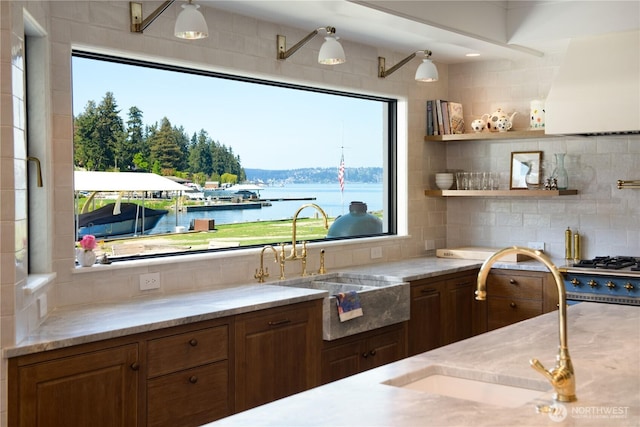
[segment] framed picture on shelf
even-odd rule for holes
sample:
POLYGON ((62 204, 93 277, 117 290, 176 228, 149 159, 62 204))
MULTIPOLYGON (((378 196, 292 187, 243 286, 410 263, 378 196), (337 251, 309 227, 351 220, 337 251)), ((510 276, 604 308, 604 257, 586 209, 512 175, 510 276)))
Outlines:
POLYGON ((539 188, 541 185, 540 167, 542 159, 542 151, 531 151, 529 152, 511 152, 511 158, 510 181, 510 189, 518 189, 539 188))

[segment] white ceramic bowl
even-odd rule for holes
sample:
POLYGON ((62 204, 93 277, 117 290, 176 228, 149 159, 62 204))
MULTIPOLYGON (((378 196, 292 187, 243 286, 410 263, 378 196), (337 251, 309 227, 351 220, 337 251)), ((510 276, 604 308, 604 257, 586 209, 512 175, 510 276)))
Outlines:
POLYGON ((447 190, 451 188, 453 184, 453 180, 448 180, 444 181, 440 180, 436 180, 436 184, 439 189, 443 190, 447 190))

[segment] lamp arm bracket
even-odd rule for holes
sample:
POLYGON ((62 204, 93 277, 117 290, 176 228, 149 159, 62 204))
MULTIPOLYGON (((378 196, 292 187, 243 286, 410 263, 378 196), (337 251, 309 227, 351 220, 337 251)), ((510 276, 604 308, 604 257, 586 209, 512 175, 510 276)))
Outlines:
POLYGON ((176 1, 174 0, 166 0, 155 10, 146 18, 142 19, 142 4, 138 2, 129 2, 130 6, 131 32, 141 33, 159 16, 170 6, 176 1))

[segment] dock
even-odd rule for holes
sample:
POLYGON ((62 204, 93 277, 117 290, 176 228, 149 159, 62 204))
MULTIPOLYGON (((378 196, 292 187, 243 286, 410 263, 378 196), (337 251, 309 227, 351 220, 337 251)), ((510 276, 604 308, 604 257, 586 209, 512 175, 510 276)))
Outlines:
POLYGON ((259 201, 269 202, 290 201, 309 201, 316 200, 316 197, 290 197, 292 198, 284 197, 280 197, 278 198, 260 198, 259 201))
POLYGON ((259 202, 250 202, 246 203, 222 203, 214 204, 192 205, 185 206, 187 212, 205 211, 226 210, 256 209, 262 209, 263 204, 259 202))

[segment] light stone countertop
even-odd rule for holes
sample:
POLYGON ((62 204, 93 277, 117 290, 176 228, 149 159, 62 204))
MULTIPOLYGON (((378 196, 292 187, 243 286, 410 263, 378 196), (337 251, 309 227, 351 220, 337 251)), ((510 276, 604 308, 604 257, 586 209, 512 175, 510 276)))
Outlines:
MULTIPOLYGON (((174 326, 233 315, 325 297, 328 292, 287 286, 278 286, 278 280, 271 280, 264 284, 242 284, 223 289, 141 297, 126 301, 65 308, 52 310, 41 326, 26 339, 14 346, 5 348, 3 353, 6 358, 55 349, 174 326)), ((376 276, 391 280, 409 281, 479 268, 482 262, 477 260, 448 259, 432 257, 425 257, 335 270, 328 273, 347 273, 351 275, 376 276)), ((544 271, 545 267, 535 262, 496 262, 493 268, 505 268, 544 271)), ((286 280, 293 283, 300 278, 286 280)))
POLYGON ((505 375, 522 379, 524 383, 545 383, 544 378, 529 366, 529 358, 538 358, 548 370, 554 366, 558 343, 558 329, 557 312, 553 312, 393 363, 222 419, 206 426, 333 426, 365 427, 386 426, 402 427, 417 426, 460 427, 509 426, 572 426, 615 427, 640 426, 640 311, 639 307, 582 302, 568 308, 568 345, 576 376, 576 402, 561 404, 566 411, 556 422, 546 413, 536 413, 535 404, 551 405, 551 390, 538 399, 516 408, 508 408, 405 389, 384 384, 388 380, 405 376, 418 379, 423 371, 434 364, 454 370, 466 369, 498 376, 505 375))

